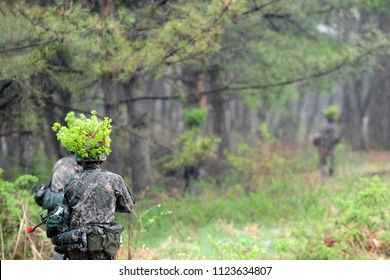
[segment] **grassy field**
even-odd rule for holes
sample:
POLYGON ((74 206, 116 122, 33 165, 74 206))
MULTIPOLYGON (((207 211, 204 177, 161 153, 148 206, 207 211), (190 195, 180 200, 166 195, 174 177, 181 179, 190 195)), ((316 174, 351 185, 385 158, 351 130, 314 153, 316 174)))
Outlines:
MULTIPOLYGON (((390 259, 390 153, 349 153, 341 145, 338 149, 336 174, 333 178, 322 179, 316 167, 317 157, 312 151, 300 153, 278 154, 277 150, 272 150, 268 153, 262 148, 256 150, 244 148, 239 156, 231 158, 233 168, 222 173, 222 184, 218 187, 206 175, 199 185, 198 195, 180 195, 174 178, 163 178, 142 197, 138 197, 135 213, 131 215, 117 214, 117 221, 124 225, 123 241, 118 259, 181 259, 185 260, 208 259, 212 260, 269 259, 390 259)), ((0 180, 0 190, 4 205, 1 210, 0 240, 2 259, 50 259, 53 252, 53 246, 47 237, 44 226, 38 228, 36 233, 27 235, 27 227, 39 223, 40 209, 33 200, 27 176, 11 182, 0 180)))
MULTIPOLYGON (((218 189, 210 182, 202 182, 202 194, 197 196, 189 195, 182 197, 171 193, 155 193, 152 199, 142 199, 137 203, 136 214, 132 216, 130 230, 125 231, 124 244, 119 255, 119 259, 204 259, 382 259, 390 257, 389 238, 387 233, 389 229, 390 153, 369 153, 351 154, 341 149, 338 154, 337 172, 334 177, 323 180, 313 166, 313 155, 309 155, 306 160, 301 158, 292 170, 268 176, 266 181, 258 181, 256 186, 249 191, 245 191, 242 185, 234 182, 234 178, 225 178, 223 185, 218 189)), ((129 216, 119 215, 119 220, 123 223, 128 223, 129 216)))

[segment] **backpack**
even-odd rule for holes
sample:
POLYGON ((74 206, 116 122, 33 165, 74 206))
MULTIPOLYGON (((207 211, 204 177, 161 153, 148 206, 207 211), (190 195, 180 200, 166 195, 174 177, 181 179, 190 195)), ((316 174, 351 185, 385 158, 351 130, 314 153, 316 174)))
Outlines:
POLYGON ((42 184, 40 188, 34 192, 34 198, 36 203, 41 207, 42 207, 45 194, 46 194, 47 190, 49 190, 51 185, 51 181, 42 184))

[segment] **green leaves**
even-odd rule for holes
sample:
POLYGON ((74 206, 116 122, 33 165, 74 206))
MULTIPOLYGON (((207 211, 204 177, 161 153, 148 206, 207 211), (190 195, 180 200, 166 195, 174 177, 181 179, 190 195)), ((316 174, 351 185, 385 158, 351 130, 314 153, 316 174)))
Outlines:
POLYGON ((335 120, 339 117, 341 110, 339 106, 337 105, 333 105, 328 107, 323 110, 323 115, 326 117, 324 118, 335 120))
POLYGON ((0 224, 2 243, 1 242, 2 256, 5 259, 26 259, 27 256, 31 257, 32 251, 31 240, 24 235, 26 231, 25 230, 30 223, 35 223, 30 220, 31 215, 39 215, 39 207, 33 201, 32 191, 38 179, 37 177, 28 174, 22 175, 11 181, 2 178, 3 171, 0 167, 0 224), (32 211, 29 214, 28 210, 32 211))
POLYGON ((376 230, 379 228, 387 227, 388 231, 390 224, 390 216, 389 212, 390 206, 390 194, 387 186, 383 183, 379 177, 373 177, 372 179, 362 178, 359 179, 359 184, 363 187, 352 200, 347 200, 339 198, 334 201, 339 210, 339 215, 335 222, 339 225, 348 229, 357 228, 360 233, 362 229, 366 228, 370 230, 376 230))
POLYGON ((111 141, 110 137, 111 129, 111 122, 112 120, 106 117, 101 121, 97 120, 96 111, 91 111, 91 118, 88 118, 82 113, 78 119, 73 112, 69 112, 65 119, 67 126, 62 126, 58 123, 54 123, 52 128, 57 134, 57 139, 61 142, 63 146, 71 152, 75 153, 78 157, 86 159, 103 159, 111 152, 110 145, 111 141))
POLYGON ((164 167, 168 169, 177 169, 184 166, 193 165, 197 165, 202 161, 215 154, 217 150, 220 138, 214 136, 208 137, 203 137, 199 127, 196 127, 182 134, 177 141, 172 160, 165 164, 164 167))
POLYGON ((207 115, 207 111, 206 108, 191 108, 193 109, 188 109, 184 111, 184 120, 187 125, 191 127, 199 126, 205 123, 207 115))
POLYGON ((390 195, 388 186, 378 177, 376 176, 371 178, 359 178, 358 184, 355 185, 357 190, 350 198, 338 196, 333 199, 336 209, 335 216, 330 219, 330 221, 325 220, 314 223, 311 230, 307 230, 307 223, 303 224, 301 228, 297 228, 292 234, 293 239, 290 237, 283 240, 277 245, 277 249, 291 255, 291 259, 357 259, 361 258, 366 259, 376 259, 387 258, 389 255, 389 243, 390 217, 389 213, 390 205, 390 195))

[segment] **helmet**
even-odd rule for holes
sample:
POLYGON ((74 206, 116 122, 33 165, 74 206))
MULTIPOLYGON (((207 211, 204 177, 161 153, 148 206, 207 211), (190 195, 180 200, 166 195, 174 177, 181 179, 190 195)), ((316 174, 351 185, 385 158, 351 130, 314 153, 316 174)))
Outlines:
POLYGON ((88 157, 90 158, 84 158, 77 155, 75 155, 76 162, 79 164, 84 163, 91 163, 102 162, 106 160, 107 158, 106 154, 102 153, 100 157, 98 158, 94 158, 88 157))

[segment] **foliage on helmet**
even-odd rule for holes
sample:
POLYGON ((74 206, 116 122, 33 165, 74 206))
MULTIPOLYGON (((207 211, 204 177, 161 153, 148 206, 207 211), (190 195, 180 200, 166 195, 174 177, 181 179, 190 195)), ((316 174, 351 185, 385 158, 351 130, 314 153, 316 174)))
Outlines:
POLYGON ((339 117, 341 110, 339 106, 337 105, 333 105, 328 107, 323 110, 323 115, 326 117, 324 118, 335 120, 339 117))
POLYGON ((89 119, 84 114, 80 114, 78 119, 73 112, 69 112, 65 119, 67 126, 62 126, 58 123, 54 123, 52 129, 56 134, 57 138, 66 149, 74 153, 79 158, 88 160, 92 159, 99 160, 104 160, 111 151, 110 146, 111 141, 110 137, 112 120, 106 117, 101 121, 98 120, 95 109, 93 110, 89 119))
POLYGON ((206 108, 194 108, 190 109, 185 109, 183 114, 184 116, 184 121, 187 125, 191 127, 200 126, 205 123, 207 115, 207 111, 206 108))

